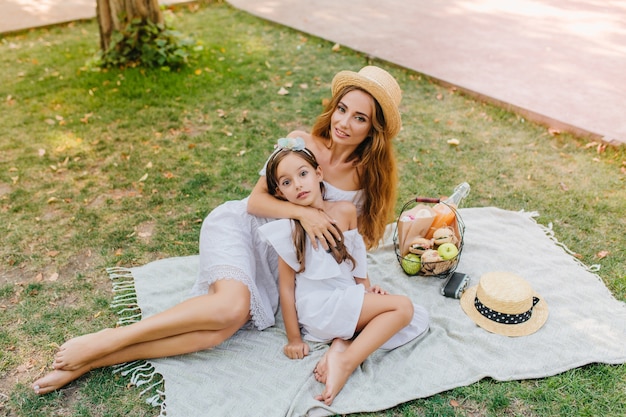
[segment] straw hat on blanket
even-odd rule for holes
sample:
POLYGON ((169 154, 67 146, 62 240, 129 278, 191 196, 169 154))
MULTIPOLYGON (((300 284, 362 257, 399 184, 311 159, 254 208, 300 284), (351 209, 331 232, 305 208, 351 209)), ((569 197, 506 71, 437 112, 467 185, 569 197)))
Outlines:
POLYGON ((531 334, 540 329, 546 321, 548 316, 548 308, 546 302, 533 290, 528 282, 513 273, 496 271, 484 274, 479 280, 479 284, 466 290, 461 298, 461 306, 465 312, 477 325, 490 332, 507 336, 523 336, 531 334))

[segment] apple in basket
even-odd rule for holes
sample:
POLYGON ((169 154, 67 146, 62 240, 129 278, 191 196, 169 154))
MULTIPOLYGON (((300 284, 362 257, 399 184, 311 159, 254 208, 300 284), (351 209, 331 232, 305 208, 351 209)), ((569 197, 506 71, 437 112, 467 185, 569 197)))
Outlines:
POLYGON ((438 247, 437 251, 440 257, 444 260, 450 260, 454 258, 458 255, 459 251, 455 244, 451 243, 443 243, 438 247))
POLYGON ((402 269, 409 275, 416 275, 420 271, 421 267, 421 260, 419 255, 413 253, 409 253, 402 258, 401 265, 402 269))

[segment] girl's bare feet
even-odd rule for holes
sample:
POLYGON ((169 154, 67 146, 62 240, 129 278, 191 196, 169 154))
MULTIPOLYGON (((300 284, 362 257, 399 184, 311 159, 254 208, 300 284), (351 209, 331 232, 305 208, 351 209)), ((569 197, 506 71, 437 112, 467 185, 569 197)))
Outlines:
POLYGON ((98 358, 107 355, 116 349, 112 346, 110 333, 115 331, 115 329, 103 329, 101 331, 80 336, 69 340, 64 343, 56 354, 52 365, 55 370, 74 371, 83 367, 98 358))
POLYGON ((36 394, 41 395, 46 394, 59 389, 69 383, 75 380, 90 370, 89 366, 86 366, 79 369, 71 371, 61 370, 55 370, 47 374, 43 377, 35 381, 32 386, 36 394))
POLYGON ((329 349, 326 356, 326 367, 327 365, 326 379, 324 392, 320 395, 316 396, 315 399, 323 402, 327 405, 331 405, 336 396, 341 390, 354 370, 355 369, 348 360, 347 354, 345 352, 341 352, 329 349))
POLYGON ((317 381, 321 383, 326 383, 327 368, 327 356, 329 351, 334 350, 332 351, 342 352, 347 349, 351 342, 343 339, 335 338, 329 348, 318 362, 315 367, 314 372, 314 376, 317 381))

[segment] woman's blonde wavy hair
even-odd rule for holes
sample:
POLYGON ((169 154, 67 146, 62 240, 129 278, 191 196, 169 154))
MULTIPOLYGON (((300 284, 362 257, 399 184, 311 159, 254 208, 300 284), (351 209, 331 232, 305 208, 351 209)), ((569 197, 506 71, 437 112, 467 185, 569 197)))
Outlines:
MULTIPOLYGON (((371 130, 366 138, 356 149, 349 159, 357 169, 360 185, 365 194, 365 203, 358 219, 358 228, 364 239, 367 249, 377 248, 383 237, 387 224, 393 220, 397 193, 398 174, 396 161, 391 141, 393 137, 386 137, 384 128, 385 124, 384 115, 379 103, 372 97, 375 104, 371 130)), ((355 86, 347 86, 341 90, 333 97, 315 123, 312 129, 312 135, 327 139, 327 146, 331 146, 331 117, 343 97, 350 91, 358 90, 368 92, 355 86)))

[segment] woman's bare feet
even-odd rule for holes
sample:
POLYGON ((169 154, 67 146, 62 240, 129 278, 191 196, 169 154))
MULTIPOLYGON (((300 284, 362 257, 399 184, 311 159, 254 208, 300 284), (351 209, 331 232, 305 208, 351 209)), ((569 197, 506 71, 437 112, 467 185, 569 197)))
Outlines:
POLYGON ((61 370, 55 370, 47 374, 43 377, 35 381, 32 386, 36 394, 41 395, 46 394, 59 389, 62 387, 75 380, 90 370, 89 366, 86 366, 79 369, 71 371, 61 370))
POLYGON ((326 367, 327 365, 326 379, 324 392, 320 395, 316 396, 315 399, 323 402, 327 405, 331 405, 337 395, 342 389, 355 368, 348 359, 347 353, 329 349, 326 356, 326 367))
POLYGON ((55 370, 74 371, 83 367, 98 358, 107 355, 116 349, 109 334, 117 329, 103 329, 101 331, 80 336, 69 340, 64 343, 56 354, 52 365, 55 370))
POLYGON ((327 368, 327 356, 329 351, 334 350, 332 351, 342 352, 347 349, 351 342, 343 339, 335 338, 329 348, 325 353, 320 360, 316 365, 314 371, 314 376, 317 381, 321 383, 326 383, 327 368))

